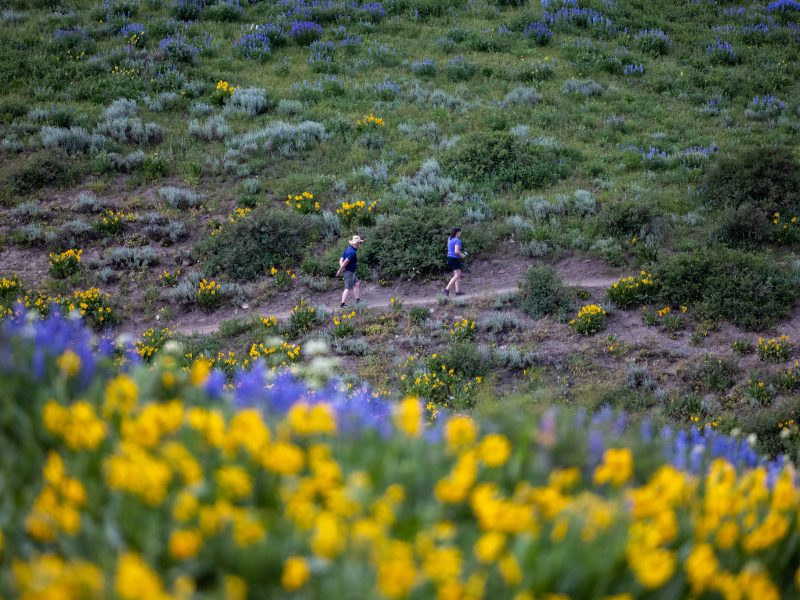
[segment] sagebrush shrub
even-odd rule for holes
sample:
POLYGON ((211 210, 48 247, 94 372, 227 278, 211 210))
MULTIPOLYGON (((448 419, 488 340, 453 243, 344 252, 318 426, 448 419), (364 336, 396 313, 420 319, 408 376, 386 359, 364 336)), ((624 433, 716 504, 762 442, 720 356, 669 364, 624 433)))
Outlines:
POLYGON ((262 129, 231 138, 227 143, 228 147, 246 154, 256 154, 259 150, 276 151, 285 157, 291 157, 310 148, 315 144, 329 139, 323 124, 312 121, 304 121, 298 124, 290 124, 279 120, 262 129))
POLYGON ((523 87, 517 87, 512 90, 504 97, 503 102, 504 106, 512 106, 516 105, 521 106, 531 106, 541 101, 541 95, 535 88, 521 86, 523 87))
POLYGON ((265 89, 252 87, 244 88, 238 87, 230 97, 225 105, 225 111, 231 113, 242 113, 251 116, 256 116, 271 110, 275 105, 274 101, 267 93, 265 89))
POLYGON ((198 243, 195 247, 195 252, 203 262, 209 274, 223 274, 234 279, 250 281, 265 276, 272 266, 289 264, 300 259, 306 247, 316 236, 311 224, 312 219, 293 211, 271 209, 263 207, 253 210, 249 217, 227 224, 215 235, 198 243))
POLYGON ((196 193, 190 190, 173 186, 166 186, 158 189, 159 196, 167 202, 172 208, 192 208, 197 206, 202 202, 202 198, 196 193))
POLYGON ((392 190, 399 199, 418 205, 458 202, 462 200, 463 196, 457 181, 451 177, 444 175, 438 162, 434 159, 427 159, 420 167, 417 173, 411 177, 404 176, 393 186, 392 190))
POLYGON ((190 120, 188 127, 189 135, 195 138, 206 141, 221 140, 225 139, 230 132, 230 128, 222 115, 215 115, 208 118, 205 123, 201 123, 197 120, 190 120))

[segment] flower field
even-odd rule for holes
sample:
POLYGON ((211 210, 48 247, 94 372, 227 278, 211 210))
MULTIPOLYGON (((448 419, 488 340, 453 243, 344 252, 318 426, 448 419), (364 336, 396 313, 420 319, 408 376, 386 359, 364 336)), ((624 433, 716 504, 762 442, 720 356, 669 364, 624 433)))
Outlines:
POLYGON ((797 465, 800 455, 800 6, 795 0, 647 2, 596 0, 0 0, 0 599, 486 598, 519 600, 748 599, 800 598, 797 465), (342 306, 338 261, 353 235, 363 238, 357 261, 360 301, 342 306), (464 279, 449 297, 439 293, 452 275, 444 253, 454 226, 462 230, 464 279))
POLYGON ((151 367, 137 361, 137 353, 94 339, 82 324, 54 314, 44 321, 8 320, 0 333, 3 481, 7 489, 0 518, 3 565, 0 590, 5 598, 168 598, 329 597, 424 598, 678 598, 773 599, 791 597, 800 592, 798 531, 800 500, 795 468, 783 459, 761 460, 746 441, 711 430, 654 430, 649 423, 629 424, 624 414, 548 410, 538 421, 511 419, 494 422, 459 414, 441 414, 431 425, 415 397, 391 403, 365 390, 345 393, 333 383, 314 388, 287 372, 269 378, 263 366, 236 374, 230 387, 203 361, 181 370, 173 352, 159 355, 151 367))

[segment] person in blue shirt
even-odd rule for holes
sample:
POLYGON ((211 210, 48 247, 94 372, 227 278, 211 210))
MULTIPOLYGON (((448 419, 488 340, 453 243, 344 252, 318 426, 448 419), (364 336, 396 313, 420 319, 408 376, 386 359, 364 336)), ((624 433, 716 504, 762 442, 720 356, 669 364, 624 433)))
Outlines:
POLYGON ((460 285, 462 272, 462 259, 468 254, 462 250, 461 234, 463 230, 459 227, 454 227, 448 239, 447 248, 447 261, 454 274, 447 285, 442 291, 445 296, 449 296, 451 289, 455 289, 455 295, 463 295, 460 289, 460 285))
POLYGON ((360 303, 360 282, 356 276, 357 262, 357 251, 360 246, 365 240, 358 235, 354 235, 351 239, 347 248, 339 260, 339 268, 336 274, 337 277, 344 274, 344 289, 340 306, 345 308, 350 291, 354 293, 356 304, 360 303))

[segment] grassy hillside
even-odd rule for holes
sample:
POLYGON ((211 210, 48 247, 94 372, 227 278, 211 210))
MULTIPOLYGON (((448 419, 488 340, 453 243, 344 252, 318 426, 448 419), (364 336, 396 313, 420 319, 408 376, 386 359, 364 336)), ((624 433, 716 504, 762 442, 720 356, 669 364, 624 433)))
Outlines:
POLYGON ((81 312, 100 330, 135 332, 148 359, 172 336, 183 339, 187 365, 203 355, 229 371, 262 356, 276 364, 307 360, 303 343, 321 336, 341 359, 341 372, 355 385, 364 380, 394 396, 414 392, 431 401, 430 409, 476 407, 478 411, 538 410, 553 403, 622 408, 651 418, 757 432, 765 452, 795 451, 800 373, 796 361, 800 177, 796 148, 800 123, 800 7, 794 2, 487 1, 394 0, 381 3, 287 0, 268 2, 182 0, 0 1, 0 308, 9 314, 17 300, 46 309, 52 300, 81 312), (519 292, 481 301, 432 300, 445 277, 444 244, 453 225, 464 226, 464 248, 470 252, 464 285, 471 292, 521 286, 519 292), (388 310, 336 311, 341 282, 333 278, 338 258, 354 232, 366 238, 360 265, 367 304, 397 298, 388 310), (602 306, 597 327, 578 314, 584 304, 602 306), (185 337, 212 322, 224 323, 213 335, 185 337))

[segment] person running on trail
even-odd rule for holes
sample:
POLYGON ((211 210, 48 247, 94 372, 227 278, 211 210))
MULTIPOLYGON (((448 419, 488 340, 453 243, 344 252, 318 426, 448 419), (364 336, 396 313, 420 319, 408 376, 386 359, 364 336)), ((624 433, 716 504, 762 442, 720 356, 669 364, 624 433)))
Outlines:
POLYGON ((454 274, 442 292, 445 296, 449 296, 451 289, 455 288, 455 295, 463 295, 460 289, 462 270, 462 259, 468 254, 462 251, 462 244, 461 237, 462 229, 459 227, 454 227, 448 239, 447 248, 447 261, 454 274))
POLYGON ((347 248, 339 260, 339 268, 336 274, 337 277, 344 274, 344 289, 341 302, 341 307, 346 307, 348 297, 351 291, 354 293, 356 304, 360 303, 360 282, 356 276, 357 260, 357 250, 365 240, 358 235, 354 235, 350 240, 347 248))

